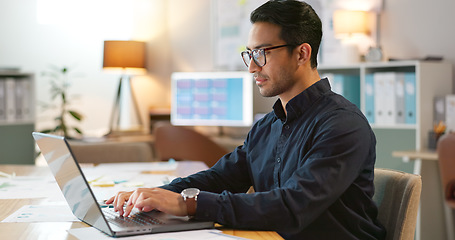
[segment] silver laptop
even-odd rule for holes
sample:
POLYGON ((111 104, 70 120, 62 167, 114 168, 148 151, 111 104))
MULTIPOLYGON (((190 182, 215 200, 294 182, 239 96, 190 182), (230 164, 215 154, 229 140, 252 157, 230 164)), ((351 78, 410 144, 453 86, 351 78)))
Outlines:
POLYGON ((152 233, 166 232, 210 228, 214 226, 213 222, 191 220, 187 217, 179 217, 157 211, 145 212, 136 211, 129 217, 123 217, 113 211, 113 208, 99 203, 95 197, 75 157, 72 153, 70 146, 64 137, 34 132, 32 134, 51 170, 66 200, 74 215, 82 221, 90 225, 111 236, 125 236, 152 233))

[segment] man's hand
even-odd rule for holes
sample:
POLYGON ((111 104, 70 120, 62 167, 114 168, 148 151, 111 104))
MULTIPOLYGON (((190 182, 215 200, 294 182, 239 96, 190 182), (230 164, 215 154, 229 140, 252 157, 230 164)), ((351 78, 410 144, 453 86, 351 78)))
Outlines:
POLYGON ((106 201, 106 204, 110 204, 113 203, 115 211, 124 216, 129 216, 134 206, 141 211, 147 212, 151 211, 155 209, 163 212, 178 216, 187 216, 187 210, 186 205, 181 195, 181 194, 159 188, 138 188, 137 190, 129 192, 119 192, 113 197, 106 201), (125 211, 123 207, 126 202, 125 211))

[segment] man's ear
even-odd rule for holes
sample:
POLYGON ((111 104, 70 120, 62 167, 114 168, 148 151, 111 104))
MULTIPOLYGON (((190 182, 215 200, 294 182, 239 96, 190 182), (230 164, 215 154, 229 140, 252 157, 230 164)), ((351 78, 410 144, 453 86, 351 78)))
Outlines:
POLYGON ((311 54, 312 51, 311 46, 307 43, 303 43, 297 47, 298 53, 298 57, 299 65, 302 65, 310 62, 311 54))

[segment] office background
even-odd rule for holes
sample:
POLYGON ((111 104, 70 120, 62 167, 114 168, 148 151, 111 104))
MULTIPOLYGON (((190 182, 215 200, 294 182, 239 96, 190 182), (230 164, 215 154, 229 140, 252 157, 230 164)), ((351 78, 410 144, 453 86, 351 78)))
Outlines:
MULTIPOLYGON (((147 46, 147 75, 134 77, 133 82, 143 121, 148 123, 148 112, 150 108, 170 108, 170 76, 173 71, 211 71, 216 69, 212 10, 215 0, 22 0, 0 0, 0 67, 19 67, 21 71, 35 74, 35 92, 37 103, 50 102, 50 86, 48 78, 42 76, 42 72, 49 70, 49 66, 68 67, 70 71, 71 86, 68 92, 74 97, 71 106, 85 116, 79 127, 88 135, 99 136, 107 132, 114 98, 120 75, 103 71, 103 40, 136 40, 145 41, 147 46)), ((453 31, 455 0, 435 0, 430 2, 421 0, 384 0, 381 15, 381 44, 386 58, 409 59, 419 59, 428 56, 441 56, 455 67, 455 31, 453 31)), ((52 120, 58 113, 54 111, 44 111, 37 105, 36 114, 36 131, 55 125, 52 120)), ((269 99, 259 98, 254 103, 266 111, 273 102, 269 99)), ((229 0, 237 2, 250 2, 244 1, 229 0)))
MULTIPOLYGON (((0 67, 19 67, 21 71, 35 73, 35 87, 37 102, 50 102, 48 80, 40 74, 52 65, 60 67, 67 66, 70 70, 71 85, 69 93, 77 97, 73 101, 72 106, 86 116, 80 127, 88 134, 96 135, 108 128, 108 123, 118 81, 119 75, 103 72, 102 67, 103 41, 112 39, 127 40, 133 39, 147 42, 147 59, 148 75, 135 77, 133 83, 140 107, 143 120, 148 121, 148 108, 168 108, 170 104, 169 79, 172 71, 210 71, 215 69, 214 63, 212 21, 213 17, 210 13, 212 9, 213 0, 135 0, 131 1, 87 0, 74 1, 70 0, 24 0, 14 1, 0 0, 0 67)), ((421 0, 384 0, 381 18, 381 43, 386 57, 403 59, 420 58, 431 55, 440 56, 451 63, 455 63, 455 49, 452 44, 455 40, 455 33, 452 29, 455 18, 451 11, 455 8, 455 2, 448 0, 425 1, 421 0)), ((55 115, 51 111, 43 112, 38 106, 36 125, 37 130, 48 127, 55 115)))

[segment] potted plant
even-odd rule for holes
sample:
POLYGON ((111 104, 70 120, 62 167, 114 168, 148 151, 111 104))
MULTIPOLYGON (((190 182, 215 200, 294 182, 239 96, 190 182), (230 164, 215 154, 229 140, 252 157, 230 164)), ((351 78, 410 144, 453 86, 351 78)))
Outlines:
POLYGON ((42 73, 42 75, 49 78, 50 82, 50 89, 51 99, 53 102, 57 101, 57 104, 43 104, 44 109, 53 108, 58 108, 59 113, 54 119, 56 123, 56 126, 52 128, 42 130, 41 132, 46 133, 51 133, 63 136, 67 138, 75 138, 70 134, 74 132, 77 134, 82 135, 82 131, 78 127, 72 126, 68 126, 68 117, 79 122, 83 119, 83 115, 76 111, 70 108, 70 100, 68 96, 68 89, 70 86, 69 77, 68 75, 70 70, 66 67, 59 68, 57 67, 51 67, 51 69, 42 73))

